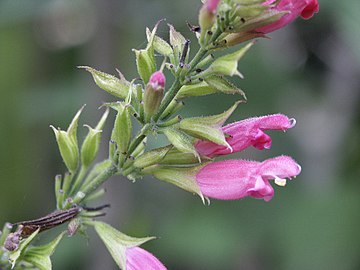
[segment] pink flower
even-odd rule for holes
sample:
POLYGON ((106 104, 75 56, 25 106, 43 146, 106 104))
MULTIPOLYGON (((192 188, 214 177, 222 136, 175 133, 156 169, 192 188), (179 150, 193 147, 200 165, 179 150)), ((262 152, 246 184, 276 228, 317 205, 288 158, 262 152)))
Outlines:
MULTIPOLYGON (((270 10, 279 11, 284 11, 289 13, 284 15, 277 21, 263 27, 256 29, 257 32, 267 33, 272 32, 285 26, 295 20, 299 15, 304 19, 308 19, 312 17, 316 13, 319 11, 319 5, 317 0, 282 0, 274 7, 270 10)), ((268 5, 273 4, 276 0, 269 0, 265 2, 264 1, 263 5, 268 5)))
POLYGON ((151 85, 152 88, 156 90, 161 89, 163 89, 165 87, 165 83, 166 79, 164 75, 161 71, 157 71, 153 73, 150 78, 148 84, 151 85))
POLYGON ((286 178, 290 178, 296 176, 300 173, 301 168, 291 157, 285 156, 281 156, 269 159, 262 162, 239 160, 228 160, 211 163, 200 169, 196 176, 196 181, 203 195, 207 197, 223 200, 231 200, 240 199, 249 196, 256 198, 261 198, 267 201, 271 200, 274 194, 274 191, 268 180, 275 179, 276 184, 283 186, 286 184, 286 178))
POLYGON ((224 134, 230 136, 226 139, 232 150, 224 146, 216 144, 212 142, 199 140, 195 144, 196 149, 199 154, 203 156, 214 157, 220 155, 226 155, 235 152, 241 151, 250 146, 252 146, 258 149, 269 149, 271 146, 271 138, 262 131, 265 130, 286 130, 293 127, 296 123, 294 119, 290 119, 286 116, 281 114, 276 114, 265 116, 252 118, 236 122, 223 127, 222 130, 224 134))
POLYGON ((126 270, 145 270, 143 269, 150 270, 166 270, 166 267, 153 255, 147 251, 141 248, 136 246, 137 247, 133 247, 126 249, 126 270))
POLYGON ((216 13, 216 10, 218 5, 220 1, 221 0, 209 0, 203 5, 205 5, 208 11, 212 13, 216 13))

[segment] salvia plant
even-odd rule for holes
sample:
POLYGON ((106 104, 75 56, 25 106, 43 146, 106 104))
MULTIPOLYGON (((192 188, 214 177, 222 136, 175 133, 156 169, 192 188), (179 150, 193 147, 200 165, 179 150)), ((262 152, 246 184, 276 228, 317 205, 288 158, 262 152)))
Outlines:
POLYGON ((123 175, 133 182, 149 174, 199 196, 205 204, 210 198, 222 200, 237 200, 248 196, 269 201, 273 197, 274 191, 268 180, 274 180, 275 184, 285 186, 287 178, 291 179, 300 173, 301 167, 289 156, 278 156, 261 162, 235 159, 216 161, 217 157, 241 151, 251 146, 261 150, 271 148, 271 139, 265 130, 286 130, 295 126, 295 121, 282 114, 276 114, 242 120, 225 125, 228 118, 246 98, 242 90, 227 79, 233 76, 242 76, 238 69, 238 62, 254 44, 253 40, 285 26, 300 16, 306 20, 319 10, 318 0, 207 0, 200 8, 197 25, 187 25, 198 41, 198 51, 190 58, 190 41, 169 24, 169 41, 157 36, 157 29, 162 20, 152 29, 146 29, 147 45, 144 49, 134 49, 138 78, 129 81, 119 72, 117 77, 86 66, 78 67, 89 72, 98 86, 119 100, 104 104, 105 112, 95 127, 86 126, 89 132, 80 144, 77 135, 78 123, 83 107, 77 112, 66 130, 52 126, 61 156, 68 171, 55 177, 56 211, 37 219, 4 225, 0 238, 0 269, 20 268, 48 270, 52 268, 50 257, 65 234, 70 236, 83 232, 90 227, 94 228, 120 269, 166 269, 159 259, 139 246, 155 237, 136 238, 125 234, 96 218, 102 215, 104 206, 89 209, 86 205, 105 194, 102 184, 114 175, 123 175), (234 95, 234 105, 218 115, 183 118, 177 113, 184 107, 183 101, 194 96, 204 96, 218 93, 234 95), (96 164, 92 164, 98 153, 103 127, 110 110, 114 110, 116 114, 109 143, 109 157, 96 164), (32 245, 42 231, 51 229, 66 222, 69 228, 44 245, 32 245), (149 150, 146 145, 147 137, 162 134, 167 138, 167 145, 149 150), (141 130, 135 135, 133 126, 137 121, 141 130), (219 57, 213 57, 215 51, 222 51, 219 57), (167 85, 168 77, 173 77, 171 86, 167 85), (227 49, 241 44, 229 53, 227 49))

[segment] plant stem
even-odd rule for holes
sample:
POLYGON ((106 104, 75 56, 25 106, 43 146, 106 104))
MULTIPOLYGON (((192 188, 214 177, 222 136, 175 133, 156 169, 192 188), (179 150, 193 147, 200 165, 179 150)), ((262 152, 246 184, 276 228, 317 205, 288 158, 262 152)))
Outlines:
POLYGON ((81 184, 84 177, 85 176, 88 169, 88 167, 82 166, 81 166, 80 170, 76 178, 69 194, 70 196, 74 196, 78 190, 81 184))
POLYGON ((95 190, 108 179, 116 173, 117 173, 118 170, 116 165, 114 164, 112 164, 112 165, 101 173, 88 185, 82 190, 81 190, 85 195, 84 200, 86 197, 86 195, 91 193, 95 190))

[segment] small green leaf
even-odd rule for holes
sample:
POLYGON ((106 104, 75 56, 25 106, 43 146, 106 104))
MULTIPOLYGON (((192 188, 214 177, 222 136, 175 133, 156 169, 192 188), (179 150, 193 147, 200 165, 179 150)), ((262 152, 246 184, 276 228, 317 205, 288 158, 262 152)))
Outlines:
POLYGON ((146 242, 155 238, 155 237, 136 238, 128 236, 124 234, 107 224, 103 222, 97 221, 91 222, 91 223, 102 240, 116 263, 121 269, 126 270, 126 255, 125 253, 127 248, 138 246, 146 242))
POLYGON ((95 82, 99 87, 107 92, 112 95, 119 98, 123 99, 126 97, 129 90, 130 84, 124 77, 120 72, 120 79, 114 76, 94 69, 90 67, 84 66, 79 66, 79 68, 82 68, 86 70, 91 73, 93 77, 95 82))
POLYGON ((52 264, 50 258, 50 257, 53 253, 56 247, 62 238, 65 233, 66 232, 63 232, 51 242, 45 245, 41 246, 32 246, 26 249, 25 254, 24 252, 23 260, 33 265, 37 268, 41 270, 51 270, 52 268, 52 264))

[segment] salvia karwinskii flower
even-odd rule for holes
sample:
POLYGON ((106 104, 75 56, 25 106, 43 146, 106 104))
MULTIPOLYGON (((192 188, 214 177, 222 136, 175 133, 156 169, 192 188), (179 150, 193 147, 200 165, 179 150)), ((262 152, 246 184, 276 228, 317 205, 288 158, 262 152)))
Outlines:
POLYGON ((143 269, 150 270, 166 270, 166 267, 153 255, 149 252, 139 247, 135 246, 136 247, 127 248, 125 253, 126 255, 126 270, 145 270, 143 269))
POLYGON ((222 128, 223 133, 227 136, 226 141, 231 146, 232 150, 227 147, 213 143, 214 142, 200 140, 195 143, 195 147, 198 153, 203 156, 212 157, 229 154, 241 151, 250 146, 254 147, 261 150, 270 148, 272 142, 270 136, 263 132, 266 130, 286 130, 293 127, 296 123, 295 119, 290 119, 286 116, 282 114, 274 114, 266 116, 250 118, 227 125, 222 128))
MULTIPOLYGON (((308 19, 312 17, 316 13, 319 11, 319 5, 317 0, 282 0, 272 8, 270 9, 279 12, 289 12, 283 15, 280 19, 268 25, 256 29, 257 32, 265 33, 269 33, 281 28, 285 26, 295 20, 299 15, 304 19, 308 19)), ((263 5, 269 5, 273 4, 276 0, 268 0, 263 3, 263 5)))
POLYGON ((276 184, 283 186, 286 184, 286 178, 291 178, 296 176, 301 172, 301 168, 291 157, 285 156, 281 156, 269 159, 262 162, 239 160, 226 160, 207 164, 198 171, 195 177, 197 183, 203 196, 216 199, 225 200, 234 200, 243 198, 248 196, 263 199, 267 201, 271 200, 274 194, 274 190, 268 181, 274 179, 276 184))
POLYGON ((156 113, 159 107, 164 95, 164 91, 166 79, 162 71, 156 71, 156 72, 152 74, 146 87, 143 100, 144 102, 144 110, 146 117, 147 121, 156 113))

